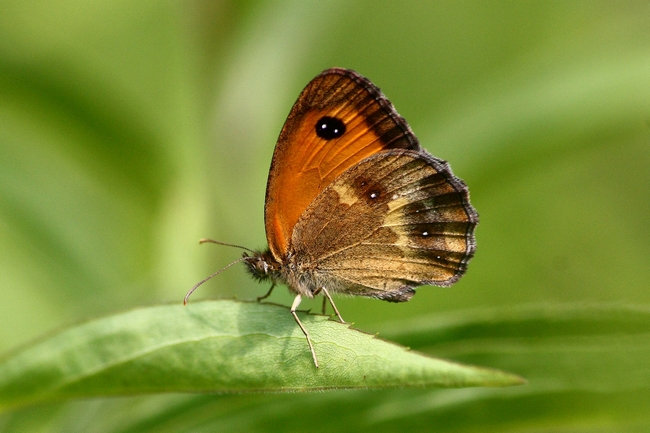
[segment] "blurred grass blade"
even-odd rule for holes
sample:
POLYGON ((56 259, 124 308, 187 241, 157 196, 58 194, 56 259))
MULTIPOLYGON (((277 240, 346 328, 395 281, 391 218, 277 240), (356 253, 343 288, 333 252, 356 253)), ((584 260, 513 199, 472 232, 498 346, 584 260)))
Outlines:
POLYGON ((577 303, 561 304, 543 303, 536 304, 472 309, 426 316, 420 316, 412 320, 401 320, 396 323, 385 323, 380 334, 391 339, 398 339, 400 343, 419 348, 425 346, 440 345, 445 343, 490 338, 537 338, 569 336, 614 336, 650 333, 650 305, 627 305, 620 303, 582 305, 577 303))
POLYGON ((380 335, 424 352, 451 358, 467 363, 477 364, 514 371, 525 376, 530 384, 528 391, 537 393, 589 391, 598 392, 617 392, 642 389, 650 391, 650 371, 647 366, 650 355, 650 305, 625 305, 616 303, 587 305, 571 304, 546 304, 467 310, 435 317, 420 317, 413 321, 404 321, 387 328, 380 335))
POLYGON ((0 408, 70 398, 136 394, 153 392, 234 391, 275 391, 410 386, 462 387, 467 386, 502 386, 523 383, 519 377, 497 371, 461 365, 424 356, 321 316, 303 314, 303 320, 311 335, 321 364, 319 369, 314 368, 304 337, 285 307, 275 305, 230 301, 192 303, 188 306, 172 305, 139 309, 92 321, 64 331, 0 361, 0 408))

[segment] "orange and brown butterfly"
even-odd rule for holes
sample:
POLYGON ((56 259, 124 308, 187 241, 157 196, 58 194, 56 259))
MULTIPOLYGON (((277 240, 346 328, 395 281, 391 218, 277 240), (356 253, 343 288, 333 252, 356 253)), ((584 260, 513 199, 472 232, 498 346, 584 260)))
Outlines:
POLYGON ((463 181, 454 176, 447 162, 434 157, 422 148, 409 126, 379 89, 368 80, 352 70, 331 68, 314 78, 300 94, 283 127, 274 151, 266 189, 265 220, 268 249, 243 256, 249 272, 258 280, 271 280, 271 290, 262 299, 270 295, 276 283, 285 284, 296 296, 290 311, 307 339, 314 363, 318 367, 317 356, 307 330, 295 312, 302 298, 323 294, 330 302, 339 319, 343 321, 329 293, 370 297, 393 302, 408 301, 415 293, 414 287, 425 285, 450 286, 463 275, 475 250, 474 229, 478 222, 478 214, 470 203, 468 189, 463 181))

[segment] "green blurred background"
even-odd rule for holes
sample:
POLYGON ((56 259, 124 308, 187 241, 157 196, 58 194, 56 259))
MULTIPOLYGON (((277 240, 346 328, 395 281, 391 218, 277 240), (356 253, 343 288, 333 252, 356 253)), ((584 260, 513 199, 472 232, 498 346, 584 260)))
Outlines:
MULTIPOLYGON (((257 248, 264 246, 263 207, 267 173, 275 141, 293 102, 308 80, 332 65, 354 69, 378 84, 432 155, 449 160, 456 174, 466 181, 482 221, 477 230, 478 250, 466 276, 451 289, 422 287, 410 303, 398 304, 349 297, 336 302, 344 317, 360 329, 399 339, 399 328, 460 314, 464 319, 514 307, 606 305, 650 310, 650 2, 419 1, 238 2, 186 1, 0 1, 0 11, 0 354, 14 350, 38 337, 86 319, 142 305, 180 301, 191 285, 239 256, 238 250, 196 243, 201 236, 257 248)), ((564 350, 565 362, 555 369, 541 362, 512 362, 534 338, 492 357, 463 357, 459 347, 431 354, 506 369, 531 379, 527 386, 505 390, 399 390, 228 396, 165 395, 94 400, 28 408, 0 417, 1 431, 344 431, 404 429, 450 431, 648 431, 650 422, 650 334, 642 334, 618 352, 623 336, 612 337, 598 351, 636 359, 633 373, 617 357, 582 368, 579 358, 564 350)), ((249 280, 240 265, 197 290, 195 297, 252 299, 268 289, 249 280)), ((554 340, 543 347, 550 361, 549 347, 571 347, 570 342, 554 340)), ((272 300, 289 305, 291 296, 279 289, 272 300)))

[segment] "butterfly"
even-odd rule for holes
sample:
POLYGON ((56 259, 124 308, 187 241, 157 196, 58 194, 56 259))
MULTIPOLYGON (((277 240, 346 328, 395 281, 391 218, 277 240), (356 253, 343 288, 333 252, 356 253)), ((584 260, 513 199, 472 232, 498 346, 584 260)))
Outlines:
POLYGON ((318 368, 317 356, 308 331, 295 313, 302 299, 322 294, 328 300, 340 321, 345 324, 330 294, 341 294, 370 297, 391 302, 407 302, 415 293, 414 287, 425 285, 450 286, 464 274, 476 248, 474 230, 478 222, 478 214, 470 203, 466 183, 454 176, 448 163, 431 155, 421 147, 410 127, 376 86, 356 72, 348 69, 330 68, 318 75, 302 91, 290 112, 278 139, 272 159, 267 185, 264 211, 268 249, 261 251, 248 250, 241 259, 254 279, 271 282, 271 288, 260 300, 269 296, 278 282, 286 285, 295 296, 290 312, 306 338, 314 364, 318 368))

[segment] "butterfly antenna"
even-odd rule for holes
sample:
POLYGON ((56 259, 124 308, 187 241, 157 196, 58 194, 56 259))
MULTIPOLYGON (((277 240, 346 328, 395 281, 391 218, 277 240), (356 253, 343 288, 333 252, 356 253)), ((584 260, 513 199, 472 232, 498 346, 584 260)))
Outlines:
POLYGON ((212 243, 221 245, 226 246, 238 248, 248 251, 252 253, 255 253, 255 251, 243 246, 227 243, 222 242, 211 239, 204 238, 199 240, 199 244, 208 243, 212 243))
POLYGON ((185 296, 183 304, 186 305, 191 294, 200 286, 212 278, 216 276, 227 269, 235 264, 245 260, 247 257, 242 257, 232 262, 223 268, 219 270, 211 275, 205 278, 201 281, 192 287, 185 296))

